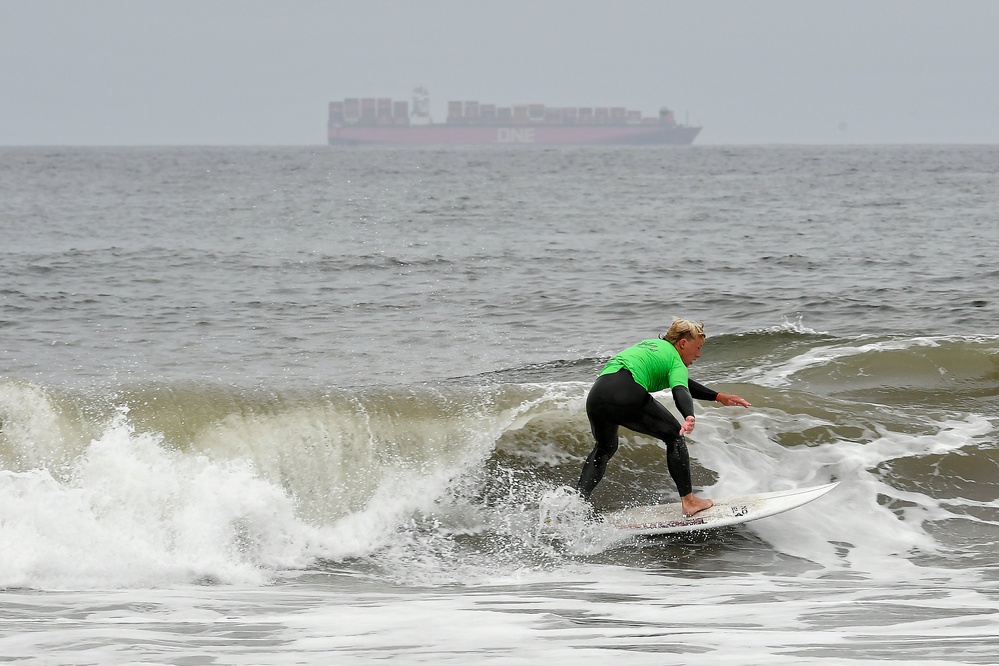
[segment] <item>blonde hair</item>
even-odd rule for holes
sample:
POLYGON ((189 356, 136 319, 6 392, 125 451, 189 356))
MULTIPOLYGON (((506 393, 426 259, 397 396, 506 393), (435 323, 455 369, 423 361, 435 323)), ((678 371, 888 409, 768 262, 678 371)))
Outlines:
POLYGON ((691 340, 706 338, 702 322, 696 322, 675 317, 666 333, 659 335, 660 339, 667 341, 674 344, 680 340, 685 338, 691 340))

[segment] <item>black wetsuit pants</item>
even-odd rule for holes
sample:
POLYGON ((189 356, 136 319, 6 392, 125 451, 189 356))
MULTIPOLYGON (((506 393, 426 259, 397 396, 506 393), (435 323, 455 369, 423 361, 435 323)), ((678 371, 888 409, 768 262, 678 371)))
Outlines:
POLYGON ((588 498, 605 473, 608 462, 618 449, 618 428, 623 426, 636 432, 661 439, 667 446, 667 466, 681 497, 692 492, 692 486, 688 454, 685 441, 680 432, 681 423, 643 387, 636 382, 628 370, 623 369, 614 373, 598 376, 586 398, 586 411, 596 445, 585 462, 577 488, 582 495, 588 498))

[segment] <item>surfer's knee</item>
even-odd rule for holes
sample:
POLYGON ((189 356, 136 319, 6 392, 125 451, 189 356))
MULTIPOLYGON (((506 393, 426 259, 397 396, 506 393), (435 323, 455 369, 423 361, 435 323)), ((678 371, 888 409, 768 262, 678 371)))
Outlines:
POLYGON ((676 433, 666 433, 660 437, 666 446, 668 452, 683 455, 687 455, 687 450, 686 441, 682 434, 677 429, 676 433))
POLYGON ((612 436, 603 436, 595 435, 595 445, 589 457, 595 459, 600 458, 606 461, 613 457, 618 449, 619 443, 616 431, 612 436))

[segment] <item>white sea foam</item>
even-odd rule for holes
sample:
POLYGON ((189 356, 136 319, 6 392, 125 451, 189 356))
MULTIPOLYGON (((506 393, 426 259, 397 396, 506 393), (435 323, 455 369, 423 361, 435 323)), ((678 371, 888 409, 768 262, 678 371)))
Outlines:
POLYGON ((823 366, 838 359, 865 354, 871 352, 910 349, 916 347, 935 347, 940 345, 938 340, 927 337, 910 337, 895 339, 876 339, 870 342, 864 342, 865 339, 870 339, 874 336, 865 336, 852 341, 814 347, 783 362, 775 367, 765 369, 761 372, 753 370, 741 378, 764 386, 779 387, 788 385, 794 375, 808 369, 823 366))
POLYGON ((215 461, 166 449, 157 435, 133 432, 122 412, 59 478, 42 468, 21 472, 0 472, 0 586, 25 587, 131 587, 213 580, 229 583, 262 582, 277 568, 305 566, 309 561, 306 553, 312 532, 295 517, 294 500, 279 487, 260 478, 248 464, 237 461, 215 461))
POLYGON ((793 321, 785 316, 782 323, 776 326, 763 328, 761 332, 776 333, 791 333, 815 335, 823 335, 828 333, 819 331, 804 325, 803 320, 803 316, 799 315, 793 321))
POLYGON ((928 523, 954 517, 941 502, 920 493, 902 491, 889 485, 878 472, 883 463, 955 452, 980 444, 994 431, 989 419, 970 415, 963 419, 940 421, 935 433, 918 435, 887 431, 867 442, 844 440, 813 446, 782 447, 770 438, 771 427, 783 430, 804 429, 823 423, 819 418, 794 417, 795 423, 786 415, 759 408, 745 414, 731 410, 713 409, 699 419, 691 451, 697 462, 716 471, 720 480, 703 493, 707 496, 723 497, 838 481, 841 485, 828 495, 815 502, 775 518, 753 522, 749 527, 779 551, 819 563, 832 570, 842 567, 875 579, 920 576, 912 558, 919 553, 947 557, 947 547, 936 541, 928 529, 928 523), (887 499, 907 508, 890 508, 887 499))

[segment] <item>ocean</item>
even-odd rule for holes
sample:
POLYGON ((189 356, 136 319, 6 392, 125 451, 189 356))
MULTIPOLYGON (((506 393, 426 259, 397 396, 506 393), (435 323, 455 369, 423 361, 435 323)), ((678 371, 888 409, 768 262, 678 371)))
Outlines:
MULTIPOLYGON (((999 146, 751 146, 515 148, 336 148, 324 147, 0 147, 0 662, 30 664, 300 664, 407 663, 574 664, 590 658, 609 664, 994 664, 999 631, 999 146), (834 492, 789 513, 691 537, 626 537, 581 510, 552 525, 539 520, 542 496, 575 483, 592 442, 583 405, 589 385, 612 353, 664 331, 674 316, 702 320, 708 337, 691 377, 751 401, 749 410, 698 402, 696 430, 688 439, 697 494, 717 498, 839 481, 834 492)), ((620 448, 592 499, 594 512, 677 499, 660 442, 622 430, 620 448)))

